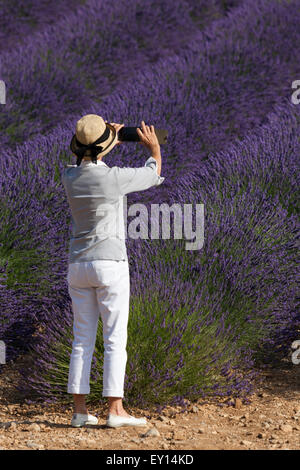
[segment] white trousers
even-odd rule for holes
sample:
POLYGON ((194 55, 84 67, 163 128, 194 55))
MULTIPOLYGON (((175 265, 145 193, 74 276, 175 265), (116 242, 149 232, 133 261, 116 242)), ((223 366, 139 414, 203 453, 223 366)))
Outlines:
POLYGON ((127 330, 129 310, 130 282, 128 261, 102 260, 74 263, 68 264, 68 291, 71 298, 74 318, 73 329, 74 337, 70 362, 68 384, 68 393, 77 394, 90 394, 90 379, 91 363, 94 352, 99 315, 101 315, 103 330, 104 353, 103 376, 103 389, 102 396, 124 397, 124 382, 127 357, 126 347, 127 343, 127 330))

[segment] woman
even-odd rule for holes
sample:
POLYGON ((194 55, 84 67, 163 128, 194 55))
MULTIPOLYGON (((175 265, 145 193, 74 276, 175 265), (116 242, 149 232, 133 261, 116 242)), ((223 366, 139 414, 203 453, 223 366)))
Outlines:
POLYGON ((74 395, 74 414, 71 422, 72 426, 79 427, 85 424, 98 424, 97 418, 89 414, 85 402, 85 395, 91 392, 89 385, 91 362, 94 350, 99 316, 101 315, 103 327, 104 355, 103 380, 103 396, 108 396, 109 406, 106 426, 115 427, 127 425, 139 426, 147 424, 146 418, 134 418, 124 410, 122 402, 124 395, 124 381, 127 358, 126 348, 130 290, 129 268, 124 233, 123 204, 124 196, 129 193, 144 190, 162 183, 165 178, 161 177, 161 159, 160 148, 153 125, 147 127, 142 120, 141 129, 137 128, 141 143, 149 149, 151 154, 144 166, 136 168, 109 166, 101 160, 114 146, 121 143, 118 139, 118 132, 124 124, 107 123, 99 116, 91 114, 84 116, 77 122, 76 132, 71 141, 71 148, 77 157, 77 165, 70 165, 64 171, 62 179, 72 215, 73 229, 69 249, 68 280, 68 290, 71 298, 74 317, 73 331, 74 335, 68 381, 68 392, 74 395))

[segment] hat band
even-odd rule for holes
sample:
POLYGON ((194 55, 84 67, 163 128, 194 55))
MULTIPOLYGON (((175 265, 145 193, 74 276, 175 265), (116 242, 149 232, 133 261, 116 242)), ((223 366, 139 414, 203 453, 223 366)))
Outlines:
POLYGON ((87 150, 91 150, 91 158, 93 163, 97 163, 97 155, 103 151, 103 147, 98 145, 98 144, 107 140, 110 134, 110 129, 107 125, 105 130, 104 132, 97 140, 90 144, 86 145, 79 142, 75 134, 75 140, 77 148, 76 147, 73 151, 77 157, 77 166, 80 166, 82 159, 84 155, 87 150))
POLYGON ((78 140, 76 136, 76 142, 77 146, 81 148, 90 149, 97 145, 98 144, 107 140, 110 134, 110 128, 107 126, 105 131, 104 132, 97 140, 92 143, 87 145, 83 144, 79 141, 78 140))

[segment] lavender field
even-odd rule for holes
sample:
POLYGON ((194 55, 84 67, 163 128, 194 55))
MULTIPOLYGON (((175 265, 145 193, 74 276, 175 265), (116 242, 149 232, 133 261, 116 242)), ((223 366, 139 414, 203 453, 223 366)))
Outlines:
MULTIPOLYGON (((298 287, 300 106, 291 102, 292 82, 300 79, 300 0, 286 0, 127 0, 45 1, 0 0, 0 79, 6 83, 6 105, 0 105, 0 157, 1 219, 0 242, 1 298, 0 339, 7 345, 7 360, 13 364, 24 355, 29 358, 16 388, 29 401, 70 402, 66 388, 72 341, 72 309, 66 281, 69 238, 71 234, 71 216, 61 178, 65 165, 77 162, 68 147, 76 122, 83 114, 96 113, 109 121, 134 126, 144 121, 169 131, 169 143, 161 147, 163 185, 141 193, 129 193, 127 203, 204 204, 205 218, 204 244, 202 250, 186 251, 185 240, 127 240, 131 279, 131 297, 127 347, 128 359, 125 380, 125 394, 127 403, 140 406, 175 404, 184 406, 184 399, 213 396, 247 398, 251 394, 257 372, 266 365, 277 365, 289 356, 292 342, 300 338, 299 292, 298 287)), ((149 155, 138 145, 132 143, 114 148, 104 159, 109 166, 141 166, 149 155)), ((102 329, 100 321, 92 368, 90 401, 102 402, 102 378, 103 356, 102 329)))

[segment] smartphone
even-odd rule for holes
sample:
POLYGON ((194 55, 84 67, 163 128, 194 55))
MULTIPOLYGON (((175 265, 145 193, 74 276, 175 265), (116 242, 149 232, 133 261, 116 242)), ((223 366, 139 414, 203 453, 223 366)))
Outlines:
MULTIPOLYGON (((136 130, 137 128, 138 127, 142 132, 142 128, 140 127, 139 126, 134 127, 127 127, 123 126, 118 132, 118 140, 122 141, 131 142, 139 142, 140 140, 139 136, 136 130)), ((168 131, 163 129, 156 129, 155 127, 155 133, 157 137, 159 144, 165 144, 167 143, 168 131)))

